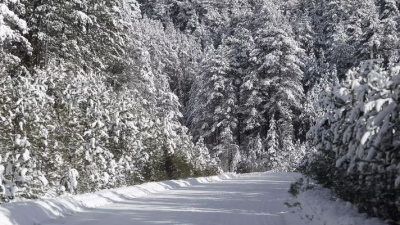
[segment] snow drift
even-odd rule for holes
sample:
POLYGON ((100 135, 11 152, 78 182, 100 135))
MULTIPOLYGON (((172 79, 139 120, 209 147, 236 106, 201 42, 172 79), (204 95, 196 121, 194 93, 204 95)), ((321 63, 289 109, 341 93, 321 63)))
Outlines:
POLYGON ((149 194, 155 193, 187 186, 229 179, 238 176, 234 174, 223 174, 217 176, 196 178, 192 178, 184 180, 175 180, 147 183, 139 185, 127 187, 108 190, 103 190, 98 192, 73 196, 66 196, 54 198, 45 198, 38 200, 26 200, 3 204, 0 207, 0 225, 28 225, 39 224, 54 219, 65 216, 91 208, 95 208, 111 204, 116 202, 135 198, 145 196, 149 194))

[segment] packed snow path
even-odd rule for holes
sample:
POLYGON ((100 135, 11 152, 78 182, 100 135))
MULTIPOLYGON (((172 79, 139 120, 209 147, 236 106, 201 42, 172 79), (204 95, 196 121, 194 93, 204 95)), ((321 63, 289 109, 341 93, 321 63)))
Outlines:
POLYGON ((254 174, 242 175, 236 178, 210 183, 200 183, 195 185, 180 188, 125 201, 120 202, 103 207, 79 213, 45 223, 45 225, 145 225, 165 224, 206 225, 256 225, 260 224, 275 225, 287 225, 292 224, 287 221, 288 208, 283 204, 289 195, 287 191, 290 185, 295 179, 296 174, 292 173, 262 173, 260 174, 254 174))

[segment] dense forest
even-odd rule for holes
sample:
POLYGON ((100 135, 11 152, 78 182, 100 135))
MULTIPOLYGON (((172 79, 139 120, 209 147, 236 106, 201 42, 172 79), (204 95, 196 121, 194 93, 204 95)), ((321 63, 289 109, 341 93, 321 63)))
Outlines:
POLYGON ((285 171, 299 170, 335 191, 339 196, 356 204, 363 211, 391 222, 400 221, 400 0, 221 0, 217 1, 203 0, 1 0, 0 5, 0 187, 3 202, 18 196, 33 198, 69 193, 81 193, 151 181, 208 175, 224 172, 285 171))

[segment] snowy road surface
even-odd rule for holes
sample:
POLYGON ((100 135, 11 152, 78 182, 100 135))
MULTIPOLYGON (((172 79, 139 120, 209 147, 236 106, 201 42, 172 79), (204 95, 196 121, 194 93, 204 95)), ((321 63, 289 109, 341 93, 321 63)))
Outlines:
POLYGON ((158 224, 205 225, 291 225, 290 219, 293 215, 284 204, 289 195, 287 191, 290 185, 295 179, 296 174, 292 173, 262 173, 260 174, 254 174, 242 175, 236 178, 210 183, 199 184, 149 195, 131 200, 123 201, 100 208, 90 210, 55 220, 49 221, 43 225, 153 225, 158 224))

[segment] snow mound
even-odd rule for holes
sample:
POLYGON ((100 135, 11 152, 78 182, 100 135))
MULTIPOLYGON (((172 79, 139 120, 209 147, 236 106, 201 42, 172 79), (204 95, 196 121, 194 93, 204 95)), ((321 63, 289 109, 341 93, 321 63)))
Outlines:
POLYGON ((298 194, 296 198, 292 198, 287 201, 291 206, 292 215, 287 220, 293 222, 287 224, 294 224, 299 223, 298 221, 299 217, 310 225, 322 225, 320 224, 329 225, 387 225, 381 219, 368 217, 368 215, 364 213, 359 213, 357 207, 349 202, 344 201, 334 196, 331 190, 318 186, 314 186, 312 189, 306 190, 298 194))
POLYGON ((208 177, 194 178, 183 180, 173 180, 158 182, 154 182, 128 187, 100 191, 95 193, 91 193, 73 196, 68 196, 53 198, 44 198, 37 200, 25 200, 17 202, 8 203, 0 205, 0 225, 32 225, 39 224, 44 222, 62 217, 75 213, 85 211, 85 209, 102 207, 110 204, 144 196, 165 191, 193 185, 230 179, 238 176, 235 174, 223 174, 221 175, 208 177))

